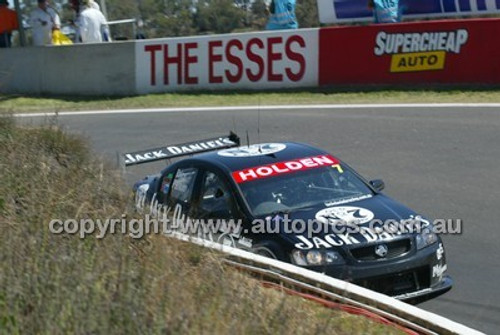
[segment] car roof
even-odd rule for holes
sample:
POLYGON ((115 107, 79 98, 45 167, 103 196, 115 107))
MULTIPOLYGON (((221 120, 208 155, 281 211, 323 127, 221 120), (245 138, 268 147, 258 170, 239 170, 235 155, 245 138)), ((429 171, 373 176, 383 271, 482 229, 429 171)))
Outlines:
MULTIPOLYGON (((293 142, 285 142, 283 143, 273 143, 273 145, 284 146, 284 148, 271 154, 263 154, 255 156, 241 157, 235 157, 220 155, 227 150, 222 150, 200 154, 193 157, 190 161, 200 161, 212 164, 231 171, 238 171, 243 169, 271 164, 275 163, 320 155, 329 154, 323 150, 316 148, 306 144, 293 142)), ((268 145, 268 143, 264 143, 259 145, 260 144, 251 145, 251 147, 268 145)), ((245 149, 248 146, 241 146, 237 148, 245 149)))

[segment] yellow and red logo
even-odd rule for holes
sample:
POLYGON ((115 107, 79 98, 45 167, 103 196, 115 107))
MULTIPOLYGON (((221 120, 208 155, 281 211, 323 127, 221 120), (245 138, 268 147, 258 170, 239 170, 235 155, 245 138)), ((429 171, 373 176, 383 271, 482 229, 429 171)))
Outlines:
POLYGON ((376 56, 391 55, 390 70, 391 73, 426 71, 441 70, 445 68, 446 53, 452 53, 459 54, 461 49, 468 39, 468 31, 464 29, 459 29, 455 31, 412 33, 387 33, 382 31, 377 34, 376 38, 374 52, 376 56))
POLYGON ((444 69, 446 55, 446 51, 434 51, 432 52, 412 53, 408 53, 398 54, 392 55, 390 68, 390 72, 406 72, 421 71, 440 70, 444 69))

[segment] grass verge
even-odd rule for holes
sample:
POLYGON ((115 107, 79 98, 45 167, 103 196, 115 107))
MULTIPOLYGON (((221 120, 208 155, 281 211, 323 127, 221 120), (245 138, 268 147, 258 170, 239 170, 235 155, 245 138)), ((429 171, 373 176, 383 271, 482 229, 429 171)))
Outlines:
POLYGON ((286 296, 279 292, 264 288, 255 280, 222 265, 220 254, 158 235, 150 235, 138 241, 120 233, 108 236, 101 240, 91 237, 82 240, 76 235, 56 235, 49 232, 48 224, 51 219, 118 218, 128 210, 128 197, 121 187, 122 182, 118 174, 93 157, 86 144, 78 138, 65 134, 55 126, 32 129, 18 128, 11 118, 0 117, 0 333, 13 334, 126 334, 131 333, 160 334, 195 333, 240 334, 264 334, 287 333, 312 334, 321 333, 344 334, 393 334, 399 332, 364 318, 326 309, 297 297, 286 296))
POLYGON ((155 94, 130 97, 78 97, 64 96, 42 97, 10 95, 0 96, 0 113, 20 113, 24 112, 86 110, 142 108, 190 107, 205 106, 277 105, 284 104, 325 104, 378 103, 500 103, 500 88, 477 88, 468 90, 446 89, 438 89, 434 90, 426 89, 405 90, 387 89, 375 89, 364 91, 338 91, 326 89, 302 90, 290 90, 262 92, 245 92, 231 93, 225 92, 175 93, 155 94))

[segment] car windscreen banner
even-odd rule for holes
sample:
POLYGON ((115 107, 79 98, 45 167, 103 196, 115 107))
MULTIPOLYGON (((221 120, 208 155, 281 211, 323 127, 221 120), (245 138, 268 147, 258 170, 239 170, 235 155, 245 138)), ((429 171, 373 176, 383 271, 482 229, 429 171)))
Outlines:
POLYGON ((485 19, 444 20, 348 27, 339 27, 321 28, 320 33, 319 81, 321 86, 333 85, 386 84, 392 85, 411 84, 500 84, 500 49, 497 43, 492 43, 492 36, 500 36, 500 19, 485 19))
POLYGON ((339 160, 330 155, 318 155, 320 156, 306 157, 299 159, 273 163, 268 165, 257 166, 238 171, 234 171, 232 174, 234 180, 239 184, 246 182, 295 172, 327 166, 332 166, 341 169, 339 160))
MULTIPOLYGON (((400 0, 399 2, 402 9, 403 18, 432 18, 473 16, 492 14, 500 14, 500 0, 400 0)), ((373 15, 372 11, 368 6, 368 0, 317 0, 318 5, 319 19, 321 23, 345 23, 373 21, 373 15)))
POLYGON ((179 144, 170 145, 128 153, 123 154, 125 166, 135 165, 139 164, 185 156, 211 151, 239 146, 240 141, 237 135, 231 132, 229 136, 223 136, 191 142, 179 144))

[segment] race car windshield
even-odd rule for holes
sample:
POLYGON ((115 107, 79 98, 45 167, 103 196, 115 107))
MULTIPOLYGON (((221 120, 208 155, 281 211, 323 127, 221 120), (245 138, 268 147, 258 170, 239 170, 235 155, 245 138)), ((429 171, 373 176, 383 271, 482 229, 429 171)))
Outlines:
POLYGON ((337 203, 353 201, 361 197, 374 195, 372 190, 349 169, 343 166, 328 166, 268 177, 240 183, 241 190, 249 205, 252 212, 255 216, 261 216, 279 212, 289 212, 298 209, 337 203))

